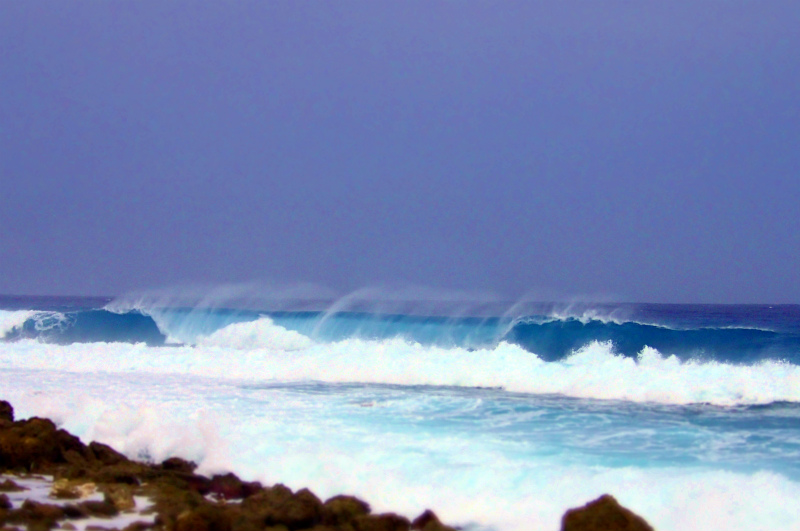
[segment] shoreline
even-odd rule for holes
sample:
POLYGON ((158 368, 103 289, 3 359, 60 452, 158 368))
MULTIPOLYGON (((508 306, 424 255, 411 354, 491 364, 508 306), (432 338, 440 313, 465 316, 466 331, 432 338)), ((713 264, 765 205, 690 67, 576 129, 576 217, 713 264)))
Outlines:
MULTIPOLYGON (((105 444, 92 442, 87 445, 49 420, 37 417, 15 421, 12 405, 0 399, 0 531, 22 530, 43 531, 54 529, 97 531, 109 530, 126 531, 271 531, 456 531, 461 528, 445 525, 430 508, 413 519, 394 513, 373 514, 367 502, 348 495, 337 495, 323 501, 306 488, 294 492, 281 483, 266 487, 259 482, 245 482, 232 473, 207 477, 195 473, 196 464, 173 456, 156 465, 131 460, 105 444)), ((612 496, 604 495, 584 506, 566 511, 561 522, 561 531, 653 531, 643 519, 618 504, 612 496)))

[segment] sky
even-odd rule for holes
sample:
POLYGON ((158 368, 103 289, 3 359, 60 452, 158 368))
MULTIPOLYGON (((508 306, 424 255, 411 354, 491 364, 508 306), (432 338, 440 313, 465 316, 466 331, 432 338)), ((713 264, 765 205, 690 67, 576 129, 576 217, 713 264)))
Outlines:
POLYGON ((503 298, 594 299, 649 302, 800 303, 800 4, 796 0, 589 1, 269 1, 28 1, 0 3, 0 294, 105 295, 191 283, 210 286, 240 282, 311 283, 343 293, 368 286, 414 286, 493 293, 503 298))

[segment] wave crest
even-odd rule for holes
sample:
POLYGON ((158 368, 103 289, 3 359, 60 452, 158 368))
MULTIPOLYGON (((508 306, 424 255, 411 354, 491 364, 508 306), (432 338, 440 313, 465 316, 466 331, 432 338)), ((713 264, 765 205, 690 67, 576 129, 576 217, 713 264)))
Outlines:
POLYGON ((800 403, 800 366, 772 360, 750 365, 738 365, 714 361, 682 360, 647 347, 635 359, 615 353, 611 343, 593 342, 562 360, 548 362, 516 345, 504 342, 491 349, 472 350, 426 346, 397 339, 374 341, 350 339, 334 343, 316 343, 262 320, 251 326, 248 334, 238 333, 247 328, 239 325, 197 347, 172 347, 166 356, 164 348, 116 343, 62 346, 31 341, 22 341, 6 346, 0 368, 14 369, 37 368, 79 373, 96 371, 100 365, 113 372, 137 371, 146 373, 195 375, 215 379, 236 379, 255 383, 319 381, 333 383, 357 383, 388 385, 502 388, 510 392, 559 395, 585 399, 621 400, 670 404, 706 403, 722 406, 765 404, 782 401, 800 403), (220 357, 219 344, 226 344, 227 354, 220 357))
POLYGON ((240 350, 248 350, 265 348, 270 350, 295 351, 309 348, 313 343, 311 339, 297 332, 276 325, 269 317, 263 316, 254 321, 231 324, 206 336, 200 337, 197 341, 197 347, 219 347, 240 350))

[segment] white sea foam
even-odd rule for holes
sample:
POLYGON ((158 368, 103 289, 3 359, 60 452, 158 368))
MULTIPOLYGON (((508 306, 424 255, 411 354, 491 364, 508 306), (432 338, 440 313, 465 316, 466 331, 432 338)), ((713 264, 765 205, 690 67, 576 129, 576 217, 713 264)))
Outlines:
POLYGON ((96 343, 59 346, 30 341, 21 341, 0 350, 0 368, 42 368, 75 372, 141 372, 266 381, 288 381, 357 382, 408 385, 499 387, 515 392, 539 394, 559 394, 574 397, 674 404, 705 403, 722 405, 770 403, 776 401, 800 402, 800 366, 778 361, 766 361, 753 365, 735 365, 709 361, 681 361, 673 356, 664 356, 652 348, 644 348, 637 360, 614 354, 611 343, 591 343, 562 361, 547 362, 515 345, 503 343, 492 349, 476 350, 423 346, 398 339, 371 341, 352 339, 329 344, 313 343, 308 339, 263 320, 236 324, 206 338, 207 343, 197 347, 153 348, 140 345, 96 343))
POLYGON ((7 334, 15 329, 20 327, 29 319, 33 318, 38 312, 30 310, 11 311, 5 310, 0 310, 0 338, 4 337, 7 334))
POLYGON ((286 351, 296 351, 306 349, 312 346, 312 341, 307 337, 297 332, 288 330, 275 324, 269 317, 263 316, 254 321, 231 324, 209 335, 197 339, 197 345, 203 347, 225 347, 240 350, 264 349, 286 351))
MULTIPOLYGON (((286 388, 245 388, 222 381, 179 375, 143 375, 87 373, 78 376, 61 372, 8 369, 9 383, 2 392, 17 406, 18 416, 55 414, 64 427, 86 439, 95 439, 111 444, 133 457, 149 457, 157 461, 172 454, 199 461, 203 473, 232 470, 248 480, 257 479, 269 484, 280 481, 295 489, 308 486, 322 497, 348 492, 367 499, 376 511, 395 510, 411 518, 430 506, 448 523, 511 531, 534 529, 556 531, 565 508, 577 506, 608 491, 661 531, 695 531, 713 529, 732 531, 796 531, 800 526, 800 515, 795 502, 800 494, 800 484, 772 472, 738 473, 701 467, 623 467, 589 466, 549 455, 522 459, 504 450, 494 437, 464 432, 404 429, 403 423, 386 422, 402 411, 404 401, 390 401, 382 407, 363 408, 358 402, 328 395, 300 394, 286 388)), ((427 400, 426 394, 411 390, 406 393, 427 400)))

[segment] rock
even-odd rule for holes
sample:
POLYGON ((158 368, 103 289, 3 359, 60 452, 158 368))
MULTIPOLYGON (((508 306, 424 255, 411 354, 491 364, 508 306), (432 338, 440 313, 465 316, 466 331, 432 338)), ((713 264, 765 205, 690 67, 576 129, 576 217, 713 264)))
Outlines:
POLYGON ((143 531, 151 529, 154 527, 154 524, 148 522, 142 521, 138 521, 132 523, 125 527, 122 531, 143 531))
POLYGON ((89 482, 84 480, 71 480, 63 478, 55 481, 51 487, 50 496, 57 499, 79 499, 88 497, 96 491, 96 486, 93 482, 89 482))
POLYGON ((109 446, 98 442, 91 442, 88 447, 95 459, 99 461, 104 465, 113 465, 130 462, 126 457, 109 446))
POLYGON ((412 521, 410 529, 424 531, 455 531, 455 529, 441 523, 441 522, 435 513, 429 509, 426 509, 422 514, 412 521))
POLYGON ((290 530, 305 529, 322 522, 324 511, 322 502, 312 493, 307 489, 303 489, 294 494, 284 485, 279 484, 270 488, 266 488, 244 499, 241 505, 242 510, 250 514, 267 526, 284 525, 290 530))
POLYGON ((175 526, 175 531, 231 531, 232 527, 230 514, 222 508, 206 505, 193 510, 185 512, 178 516, 175 526))
POLYGON ((11 509, 12 505, 7 495, 5 494, 0 494, 0 509, 11 509))
POLYGON ((326 500, 323 507, 324 509, 323 523, 327 525, 339 525, 353 521, 356 517, 361 516, 368 515, 371 510, 369 504, 352 496, 339 495, 326 500))
POLYGON ((0 485, 0 492, 19 492, 29 490, 19 485, 12 480, 6 478, 0 485))
POLYGON ((606 494, 582 507, 568 510, 563 516, 561 530, 566 531, 653 531, 652 527, 641 517, 619 504, 615 498, 606 494))
POLYGON ((103 501, 96 501, 90 500, 82 502, 78 505, 79 508, 83 508, 90 514, 94 516, 107 517, 116 516, 119 512, 115 506, 107 499, 103 501))
POLYGON ((79 455, 85 455, 87 449, 80 440, 67 432, 56 428, 52 421, 35 417, 27 420, 15 422, 10 425, 5 425, 0 431, 0 469, 35 471, 46 468, 48 465, 68 463, 64 455, 72 449, 79 455))
POLYGON ((231 499, 241 499, 252 495, 264 488, 257 482, 250 483, 241 481, 236 475, 229 473, 224 475, 216 475, 211 478, 209 486, 209 493, 220 499, 226 500, 231 499))
POLYGON ((149 471, 146 465, 130 461, 118 463, 113 465, 103 466, 96 470, 90 472, 90 476, 98 483, 121 483, 136 486, 140 484, 140 477, 149 475, 149 471))
POLYGON ((67 504, 62 506, 62 509, 66 518, 71 519, 75 519, 86 518, 90 517, 90 513, 86 508, 73 504, 67 504))
POLYGON ((181 472, 189 474, 193 473, 197 466, 194 462, 187 461, 177 457, 171 457, 162 462, 161 467, 164 470, 181 472))
POLYGON ((244 500, 241 505, 243 510, 256 513, 267 512, 280 506, 293 496, 292 490, 281 484, 277 484, 272 487, 263 489, 262 491, 244 500))
POLYGON ((14 422, 14 410, 12 406, 9 402, 5 401, 0 401, 0 420, 6 420, 10 422, 14 422))
POLYGON ((354 520, 354 526, 356 531, 408 531, 410 528, 410 523, 408 519, 393 513, 385 513, 385 514, 361 516, 354 520))
POLYGON ((57 520, 64 518, 63 510, 59 507, 55 505, 41 503, 30 500, 25 500, 19 509, 8 511, 6 521, 10 523, 15 523, 25 524, 29 530, 34 529, 50 529, 56 525, 57 520))
POLYGON ((108 485, 104 487, 105 500, 107 503, 111 503, 118 511, 129 511, 135 509, 136 505, 133 495, 133 490, 130 485, 121 484, 123 485, 116 484, 114 485, 108 485))

